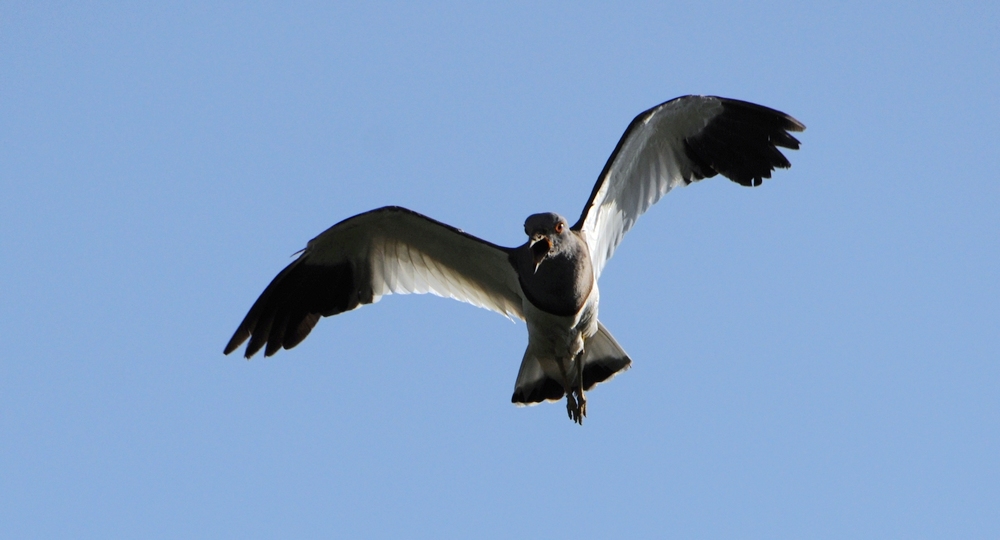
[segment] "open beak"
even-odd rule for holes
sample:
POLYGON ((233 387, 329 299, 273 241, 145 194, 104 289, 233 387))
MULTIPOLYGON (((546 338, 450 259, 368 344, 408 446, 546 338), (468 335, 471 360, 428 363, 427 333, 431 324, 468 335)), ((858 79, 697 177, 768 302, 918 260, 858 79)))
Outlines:
POLYGON ((552 248, 552 242, 548 237, 540 234, 534 235, 529 243, 529 248, 533 255, 534 269, 536 273, 539 266, 552 248))

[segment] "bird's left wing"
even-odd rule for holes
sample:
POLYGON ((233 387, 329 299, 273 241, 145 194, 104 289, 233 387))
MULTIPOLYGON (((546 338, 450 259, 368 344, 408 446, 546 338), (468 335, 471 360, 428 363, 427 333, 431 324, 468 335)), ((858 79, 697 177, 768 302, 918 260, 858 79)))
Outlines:
POLYGON ((595 275, 599 275, 625 234, 645 211, 675 186, 687 184, 719 173, 744 186, 757 186, 776 168, 786 168, 791 165, 777 147, 797 149, 800 143, 787 132, 804 130, 804 125, 785 113, 748 102, 711 96, 684 96, 663 103, 640 114, 631 122, 605 166, 578 221, 572 228, 584 233, 593 262, 595 275))
POLYGON ((361 214, 340 222, 310 241, 300 256, 276 276, 254 304, 223 351, 228 354, 250 338, 245 354, 248 359, 266 345, 265 356, 270 356, 282 348, 290 349, 302 341, 322 316, 331 316, 376 301, 385 294, 430 293, 463 301, 510 316, 523 317, 519 283, 516 272, 508 260, 509 249, 492 244, 402 207, 385 207, 361 214))

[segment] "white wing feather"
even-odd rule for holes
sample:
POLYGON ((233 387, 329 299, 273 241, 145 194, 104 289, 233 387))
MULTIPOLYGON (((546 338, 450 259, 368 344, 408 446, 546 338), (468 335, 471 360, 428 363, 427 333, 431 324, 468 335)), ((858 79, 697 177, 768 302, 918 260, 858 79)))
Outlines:
POLYGON ((522 318, 522 299, 517 275, 508 258, 509 249, 496 246, 414 212, 398 207, 386 207, 358 215, 338 223, 309 242, 302 254, 275 277, 251 308, 223 351, 228 354, 250 339, 244 355, 249 358, 263 347, 267 357, 280 350, 294 347, 306 337, 321 317, 335 315, 378 300, 385 294, 429 293, 458 300, 498 312, 508 317, 522 318))
POLYGON ((688 184, 692 179, 690 164, 684 153, 684 139, 698 133, 708 122, 722 111, 721 101, 715 97, 689 96, 666 102, 639 115, 626 132, 598 181, 598 190, 592 195, 591 206, 582 225, 582 230, 588 243, 596 275, 600 274, 627 231, 631 229, 638 217, 674 187, 688 184))
POLYGON ((310 264, 339 264, 349 260, 358 271, 358 284, 365 289, 358 290, 361 303, 373 303, 388 294, 430 294, 450 298, 495 311, 508 317, 522 318, 520 289, 516 273, 508 260, 506 250, 406 209, 387 207, 356 216, 334 226, 310 241, 304 255, 310 264))

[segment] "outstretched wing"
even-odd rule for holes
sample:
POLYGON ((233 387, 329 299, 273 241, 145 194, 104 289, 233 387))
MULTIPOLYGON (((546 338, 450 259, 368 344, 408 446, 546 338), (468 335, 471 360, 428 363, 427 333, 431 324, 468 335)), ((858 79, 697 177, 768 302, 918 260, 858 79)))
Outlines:
POLYGON ((265 356, 270 356, 282 348, 290 349, 302 341, 321 317, 334 315, 377 301, 385 294, 430 293, 463 301, 510 316, 522 318, 520 289, 516 272, 508 260, 509 249, 492 244, 402 207, 385 207, 354 216, 335 225, 310 241, 300 256, 276 276, 254 304, 223 351, 228 354, 250 338, 245 354, 248 359, 266 345, 265 356))
POLYGON ((787 114, 748 102, 712 96, 684 96, 666 102, 641 113, 631 122, 605 166, 578 221, 572 228, 583 232, 588 243, 595 271, 598 276, 627 231, 633 226, 638 217, 674 187, 720 174, 744 186, 757 186, 776 168, 787 168, 791 165, 777 147, 799 149, 799 142, 789 132, 803 131, 805 126, 787 114))

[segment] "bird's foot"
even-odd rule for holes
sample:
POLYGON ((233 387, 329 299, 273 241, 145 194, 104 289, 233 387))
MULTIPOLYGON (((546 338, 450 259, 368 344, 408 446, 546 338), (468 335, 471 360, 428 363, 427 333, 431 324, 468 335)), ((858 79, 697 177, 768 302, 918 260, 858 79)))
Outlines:
POLYGON ((576 423, 582 425, 583 419, 586 415, 586 401, 581 392, 575 398, 573 393, 566 393, 567 405, 567 410, 569 418, 576 423))

